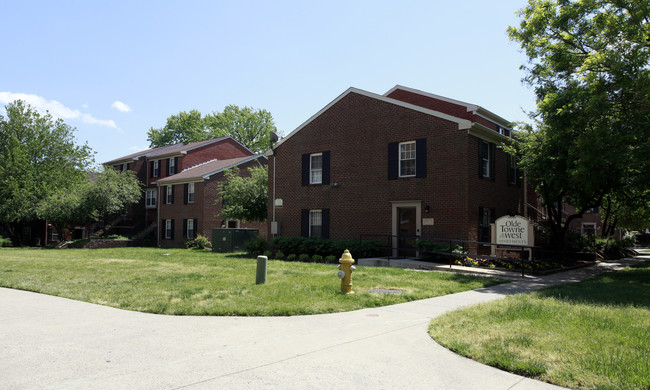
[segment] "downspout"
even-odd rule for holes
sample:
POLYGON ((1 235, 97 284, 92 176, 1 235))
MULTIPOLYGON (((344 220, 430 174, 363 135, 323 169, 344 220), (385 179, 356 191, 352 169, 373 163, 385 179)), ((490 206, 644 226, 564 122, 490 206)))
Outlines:
POLYGON ((160 247, 161 245, 161 231, 160 233, 161 225, 160 217, 161 199, 160 187, 159 183, 156 183, 157 187, 157 219, 156 224, 157 222, 157 246, 160 247))

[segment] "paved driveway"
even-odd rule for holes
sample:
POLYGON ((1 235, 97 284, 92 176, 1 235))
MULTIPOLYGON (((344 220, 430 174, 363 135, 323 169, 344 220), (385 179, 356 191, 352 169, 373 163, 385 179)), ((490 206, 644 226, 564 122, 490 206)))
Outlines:
POLYGON ((447 311, 471 304, 499 299, 505 295, 539 288, 550 284, 577 281, 601 270, 620 267, 611 263, 541 278, 530 278, 500 286, 374 309, 323 315, 286 317, 174 317, 126 311, 34 293, 0 288, 0 389, 115 389, 119 388, 138 389, 253 389, 263 388, 296 389, 552 389, 557 387, 491 368, 454 354, 436 344, 426 333, 430 319, 447 311))

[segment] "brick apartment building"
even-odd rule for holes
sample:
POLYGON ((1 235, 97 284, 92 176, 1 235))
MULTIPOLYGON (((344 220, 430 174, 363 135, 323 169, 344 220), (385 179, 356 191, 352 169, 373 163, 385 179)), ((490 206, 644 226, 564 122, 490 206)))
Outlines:
POLYGON ((267 161, 266 157, 258 155, 221 160, 217 159, 205 162, 184 170, 180 173, 155 181, 160 195, 158 211, 159 231, 158 246, 167 247, 183 247, 185 240, 194 238, 199 234, 211 238, 211 228, 245 228, 258 229, 261 236, 266 237, 266 223, 256 222, 246 222, 225 219, 219 215, 223 205, 219 198, 219 184, 224 178, 224 171, 234 166, 239 168, 241 176, 245 177, 250 175, 248 168, 266 165, 267 161))
POLYGON ((269 158, 270 218, 269 233, 285 236, 314 236, 339 239, 356 239, 363 235, 392 235, 394 248, 400 242, 398 235, 405 235, 477 241, 490 241, 489 225, 494 219, 507 214, 525 214, 525 197, 519 173, 509 157, 499 146, 511 137, 511 125, 508 121, 481 107, 401 86, 397 86, 383 95, 350 88, 280 141, 266 154, 269 158))
MULTIPOLYGON (((253 152, 229 136, 187 144, 179 144, 149 149, 112 160, 103 164, 122 170, 132 170, 144 185, 145 193, 140 203, 128 207, 120 218, 113 223, 113 231, 118 233, 140 238, 149 235, 152 243, 167 246, 183 246, 182 220, 187 219, 198 219, 195 209, 203 207, 205 213, 214 208, 212 204, 216 199, 216 193, 207 195, 207 188, 214 185, 206 182, 215 183, 219 176, 211 175, 206 179, 191 176, 187 171, 199 172, 193 168, 210 162, 214 166, 216 161, 230 161, 229 165, 242 164, 242 159, 257 160, 253 152), (197 198, 193 203, 185 204, 176 202, 172 204, 167 201, 168 192, 161 193, 158 181, 169 179, 169 186, 172 190, 170 200, 183 199, 184 184, 194 183, 197 198), (165 233, 162 217, 181 221, 173 227, 172 240, 158 241, 165 233), (160 211, 164 210, 173 214, 173 219, 160 211), (190 213, 184 218, 185 212, 190 213)), ((213 216, 208 218, 207 214, 201 214, 201 225, 196 225, 195 232, 210 236, 207 230, 221 225, 208 225, 214 222, 213 216)), ((231 226, 238 223, 231 221, 231 226)))

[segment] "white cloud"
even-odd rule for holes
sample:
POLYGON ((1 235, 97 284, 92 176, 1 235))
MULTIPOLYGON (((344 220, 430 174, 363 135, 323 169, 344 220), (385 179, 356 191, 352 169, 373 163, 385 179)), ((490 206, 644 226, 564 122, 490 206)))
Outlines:
POLYGON ((32 94, 5 92, 0 92, 0 103, 7 104, 17 100, 21 100, 29 104, 34 108, 41 112, 48 111, 53 117, 68 120, 81 120, 83 123, 102 126, 119 130, 116 124, 113 120, 106 120, 95 118, 90 114, 81 112, 81 111, 72 109, 55 100, 48 100, 40 96, 32 94))
POLYGON ((131 108, 126 104, 120 101, 116 101, 110 106, 122 112, 130 112, 131 110, 131 108))

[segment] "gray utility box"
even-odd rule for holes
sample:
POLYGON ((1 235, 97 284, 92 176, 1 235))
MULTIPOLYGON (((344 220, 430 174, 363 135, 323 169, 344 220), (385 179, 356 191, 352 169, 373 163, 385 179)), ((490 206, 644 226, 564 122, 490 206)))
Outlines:
POLYGON ((244 246, 245 242, 259 235, 259 229, 239 229, 217 228, 212 230, 212 252, 241 252, 246 250, 244 246))

